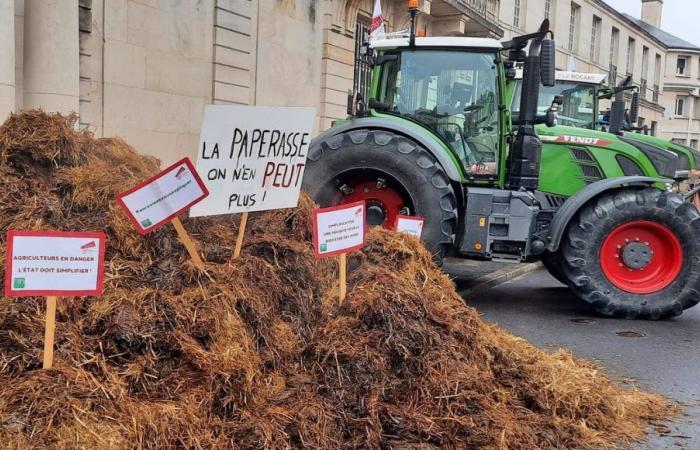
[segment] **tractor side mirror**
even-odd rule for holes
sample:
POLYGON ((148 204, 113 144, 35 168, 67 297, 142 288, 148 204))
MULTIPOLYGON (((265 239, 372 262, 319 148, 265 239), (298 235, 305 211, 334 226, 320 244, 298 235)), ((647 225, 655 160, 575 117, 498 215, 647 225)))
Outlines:
POLYGON ((546 112, 545 123, 547 127, 553 127, 557 125, 558 114, 560 110, 561 104, 562 106, 564 100, 562 95, 556 95, 553 100, 549 108, 546 112))
POLYGON ((555 62, 556 54, 555 40, 551 39, 548 39, 541 42, 540 63, 541 81, 544 86, 551 87, 555 85, 556 81, 555 77, 556 61, 555 62))
POLYGON ((638 122, 639 115, 640 99, 639 92, 635 91, 632 95, 630 110, 630 124, 638 122))

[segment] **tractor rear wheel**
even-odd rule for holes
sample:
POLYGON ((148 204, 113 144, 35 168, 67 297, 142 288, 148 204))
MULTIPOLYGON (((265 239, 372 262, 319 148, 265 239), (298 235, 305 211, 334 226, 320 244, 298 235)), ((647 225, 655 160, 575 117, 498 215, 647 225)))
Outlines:
POLYGON ((384 130, 361 129, 338 134, 329 138, 313 142, 309 151, 303 182, 303 187, 320 206, 324 207, 361 201, 366 201, 368 225, 393 229, 398 214, 422 216, 425 220, 421 239, 440 264, 453 242, 457 224, 457 202, 455 193, 446 172, 432 155, 418 143, 403 136, 384 130))
POLYGON ((700 214, 696 208, 677 194, 649 188, 641 190, 627 189, 603 195, 582 209, 569 225, 561 250, 565 263, 562 268, 570 286, 580 298, 590 303, 600 314, 626 318, 660 319, 676 316, 700 301, 700 242, 696 237, 700 227, 700 214))

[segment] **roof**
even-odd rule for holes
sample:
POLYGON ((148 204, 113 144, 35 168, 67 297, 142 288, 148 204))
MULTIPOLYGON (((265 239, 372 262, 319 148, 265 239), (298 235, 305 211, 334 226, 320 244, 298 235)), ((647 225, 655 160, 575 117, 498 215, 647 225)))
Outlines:
MULTIPOLYGON (((556 81, 574 82, 582 84, 591 84, 600 85, 604 84, 607 78, 606 74, 563 71, 556 71, 556 75, 555 77, 556 81)), ((516 69, 516 79, 522 79, 522 69, 516 69)))
POLYGON ((626 18, 631 21, 637 26, 641 28, 663 44, 668 49, 676 49, 700 51, 700 47, 673 35, 628 14, 624 13, 623 14, 626 18))
MULTIPOLYGON (((494 39, 486 38, 460 37, 416 37, 416 47, 447 47, 470 48, 481 48, 497 50, 501 50, 502 46, 500 42, 494 39)), ((403 38, 383 39, 375 41, 371 46, 374 49, 392 49, 409 46, 409 38, 403 38)))

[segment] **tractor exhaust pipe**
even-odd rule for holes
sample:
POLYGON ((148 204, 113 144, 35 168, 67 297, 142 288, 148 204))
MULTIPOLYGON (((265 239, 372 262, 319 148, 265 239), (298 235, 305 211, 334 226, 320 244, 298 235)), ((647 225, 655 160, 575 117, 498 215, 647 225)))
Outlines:
POLYGON ((504 49, 511 49, 511 55, 522 56, 524 47, 530 42, 529 53, 524 59, 522 90, 520 109, 520 122, 516 138, 510 153, 509 169, 507 184, 510 189, 523 189, 533 190, 538 188, 542 144, 535 130, 540 84, 552 87, 555 83, 555 44, 553 39, 544 39, 549 33, 549 21, 545 20, 537 33, 517 37, 510 41, 503 44, 504 49))

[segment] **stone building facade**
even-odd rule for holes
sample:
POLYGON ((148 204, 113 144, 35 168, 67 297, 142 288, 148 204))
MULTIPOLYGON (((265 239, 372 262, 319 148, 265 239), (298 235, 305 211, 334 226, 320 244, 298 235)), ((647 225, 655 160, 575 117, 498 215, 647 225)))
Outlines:
MULTIPOLYGON (((39 106, 49 111, 79 112, 81 125, 101 135, 121 135, 142 151, 158 156, 165 164, 195 152, 205 103, 304 106, 317 107, 317 132, 328 128, 334 120, 345 116, 347 90, 367 88, 368 71, 356 63, 358 46, 367 36, 374 0, 0 0, 0 114, 39 106)), ((558 67, 564 69, 574 60, 578 71, 608 72, 615 65, 618 79, 626 72, 634 73, 636 83, 646 85, 643 118, 650 126, 662 122, 670 107, 660 99, 670 62, 664 42, 634 21, 597 0, 419 0, 419 27, 431 35, 464 35, 508 38, 516 33, 535 30, 546 14, 551 18, 559 46, 558 67)), ((381 0, 388 31, 404 30, 409 26, 406 0, 381 0)), ((683 50, 690 58, 691 81, 698 81, 699 53, 683 50)), ((695 108, 684 126, 696 129, 700 108, 695 108)), ((687 94, 695 100, 697 90, 687 94)))

